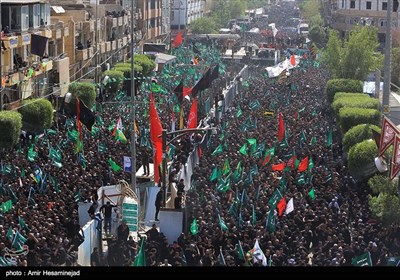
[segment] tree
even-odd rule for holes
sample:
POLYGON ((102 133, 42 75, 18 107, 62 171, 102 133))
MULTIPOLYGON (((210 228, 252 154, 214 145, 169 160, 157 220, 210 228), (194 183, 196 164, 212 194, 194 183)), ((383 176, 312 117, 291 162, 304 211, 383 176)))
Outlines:
POLYGON ((326 44, 326 39, 327 35, 326 33, 326 29, 324 26, 324 22, 320 14, 317 14, 311 18, 309 28, 309 32, 308 37, 320 48, 326 44))
POLYGON ((392 61, 391 68, 392 66, 391 73, 391 82, 397 85, 398 86, 400 86, 400 47, 397 47, 392 49, 392 61))
POLYGON ((327 98, 330 103, 334 100, 335 96, 335 94, 340 92, 353 93, 359 93, 363 92, 363 83, 360 81, 348 79, 332 79, 327 82, 326 88, 327 98))
POLYGON ((320 1, 310 0, 305 0, 300 6, 301 13, 302 17, 306 19, 311 20, 312 17, 318 14, 320 14, 321 5, 320 1))
POLYGON ((76 97, 77 97, 83 101, 88 108, 92 108, 92 107, 95 102, 96 96, 96 92, 95 85, 92 83, 80 82, 74 82, 69 85, 68 91, 72 94, 72 98, 67 109, 70 114, 74 115, 76 110, 76 97))
POLYGON ((108 77, 106 84, 105 82, 105 87, 108 92, 115 93, 120 87, 124 79, 124 73, 121 71, 113 70, 109 70, 102 73, 102 79, 104 79, 107 75, 108 77))
POLYGON ((378 126, 369 124, 359 124, 361 125, 354 126, 350 129, 344 134, 342 143, 343 149, 344 151, 348 151, 352 146, 365 140, 371 139, 373 138, 373 134, 372 129, 379 133, 381 132, 381 130, 378 126))
POLYGON ((20 113, 13 111, 0 111, 0 148, 10 149, 16 145, 19 139, 21 131, 22 125, 22 117, 20 113))
POLYGON ((148 55, 142 54, 135 54, 134 57, 135 71, 137 71, 136 69, 136 65, 142 67, 141 75, 144 77, 150 76, 156 65, 154 61, 148 55))
POLYGON ((354 145, 350 149, 348 156, 348 166, 350 174, 354 177, 358 179, 364 179, 369 177, 378 171, 375 166, 374 160, 377 154, 378 150, 374 140, 369 139, 354 145))
POLYGON ((211 15, 214 20, 216 24, 218 29, 224 27, 228 22, 231 18, 229 7, 229 3, 228 6, 225 0, 214 0, 212 3, 212 8, 211 15))
POLYGON ((328 41, 326 47, 322 53, 322 61, 327 67, 330 73, 333 78, 337 78, 341 77, 341 61, 342 59, 341 54, 342 56, 341 47, 341 41, 339 40, 339 36, 338 31, 332 29, 328 31, 328 41))
POLYGON ((387 225, 394 223, 400 223, 400 201, 397 188, 398 183, 396 180, 392 181, 386 176, 380 175, 376 175, 368 180, 368 184, 372 191, 375 196, 369 194, 369 203, 370 209, 372 213, 376 218, 382 222, 387 225))
POLYGON ((213 18, 206 17, 202 17, 195 20, 191 22, 190 27, 191 33, 196 34, 213 34, 218 33, 218 31, 216 23, 213 18))
POLYGON ((19 110, 22 116, 22 120, 23 126, 25 130, 37 133, 41 133, 46 129, 51 127, 53 120, 53 112, 54 108, 49 100, 41 98, 35 98, 33 99, 25 100, 22 102, 22 106, 19 110))
POLYGON ((347 35, 343 40, 339 40, 337 31, 329 31, 329 37, 327 46, 323 54, 323 61, 327 66, 330 72, 334 78, 344 78, 360 80, 365 80, 370 72, 382 67, 383 57, 381 53, 375 52, 379 45, 377 35, 377 29, 369 26, 355 26, 347 35))

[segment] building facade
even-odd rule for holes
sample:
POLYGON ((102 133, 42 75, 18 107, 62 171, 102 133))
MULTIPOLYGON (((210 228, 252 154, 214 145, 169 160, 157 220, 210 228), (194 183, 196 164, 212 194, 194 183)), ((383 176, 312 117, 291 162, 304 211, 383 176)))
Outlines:
MULTIPOLYGON (((380 43, 385 41, 385 30, 387 22, 386 18, 387 16, 387 0, 323 0, 322 3, 324 7, 329 7, 329 9, 324 8, 323 11, 330 10, 330 12, 326 12, 330 22, 331 27, 341 32, 342 36, 348 31, 352 29, 357 24, 377 27, 380 43)), ((398 1, 394 0, 393 2, 392 27, 398 27, 400 22, 400 18, 398 6, 399 6, 398 1)))
POLYGON ((171 29, 176 30, 185 30, 189 26, 192 21, 205 16, 206 12, 206 0, 173 0, 172 10, 171 15, 171 29))
MULTIPOLYGON (((48 47, 49 43, 52 39, 53 35, 63 31, 60 25, 56 25, 51 22, 50 13, 50 6, 48 1, 34 0, 6 0, 1 2, 1 75, 2 89, 0 95, 0 109, 7 109, 19 106, 19 101, 32 96, 37 97, 47 95, 52 85, 51 77, 57 57, 55 56, 50 56, 48 47)), ((62 50, 62 43, 58 42, 62 50)))

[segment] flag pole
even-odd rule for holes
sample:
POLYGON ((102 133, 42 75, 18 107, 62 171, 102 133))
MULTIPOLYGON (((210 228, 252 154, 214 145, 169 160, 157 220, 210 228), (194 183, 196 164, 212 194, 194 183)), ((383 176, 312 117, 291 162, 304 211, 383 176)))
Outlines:
POLYGON ((136 195, 138 200, 138 217, 140 221, 140 190, 137 189, 136 182, 136 135, 134 127, 136 120, 135 116, 136 114, 135 106, 136 102, 135 97, 135 83, 134 76, 135 78, 134 65, 134 21, 135 11, 134 0, 131 0, 131 40, 130 44, 131 62, 131 88, 130 86, 131 94, 131 119, 130 123, 131 129, 131 187, 133 191, 136 195))

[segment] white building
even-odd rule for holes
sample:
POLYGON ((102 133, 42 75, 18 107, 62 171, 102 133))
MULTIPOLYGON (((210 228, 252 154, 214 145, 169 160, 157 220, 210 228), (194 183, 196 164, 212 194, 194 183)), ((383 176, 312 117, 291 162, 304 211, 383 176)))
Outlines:
POLYGON ((172 10, 171 15, 171 28, 176 30, 177 29, 185 29, 194 20, 203 17, 205 13, 206 5, 206 0, 173 0, 172 10))

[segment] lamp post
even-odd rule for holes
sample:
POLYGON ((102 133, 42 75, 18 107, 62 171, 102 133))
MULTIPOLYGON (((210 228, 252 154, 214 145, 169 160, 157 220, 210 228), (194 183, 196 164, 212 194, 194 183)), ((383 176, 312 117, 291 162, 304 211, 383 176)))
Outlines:
MULTIPOLYGON (((131 124, 131 187, 137 196, 138 200, 138 204, 140 207, 140 190, 137 190, 136 185, 136 138, 134 126, 136 121, 135 116, 136 112, 135 107, 135 83, 134 78, 135 74, 134 69, 134 42, 135 44, 134 37, 134 7, 135 9, 134 2, 136 0, 131 0, 131 40, 130 44, 131 60, 131 88, 130 86, 131 94, 131 115, 132 119, 131 124)), ((138 212, 139 213, 139 207, 138 212)))
POLYGON ((162 130, 162 134, 157 137, 162 137, 162 181, 164 189, 164 201, 166 206, 167 198, 167 193, 166 178, 167 168, 166 149, 167 145, 171 144, 174 141, 179 138, 180 138, 185 135, 188 134, 196 132, 203 132, 208 131, 214 129, 211 127, 207 127, 203 128, 183 129, 180 130, 174 131, 169 132, 165 129, 162 130), (167 136, 171 135, 175 135, 173 134, 178 134, 178 135, 174 137, 169 141, 167 141, 167 136))
POLYGON ((384 68, 384 76, 383 95, 382 97, 383 113, 388 116, 390 112, 389 107, 390 92, 391 74, 391 59, 392 39, 391 30, 392 22, 393 0, 387 0, 387 17, 386 32, 385 45, 384 68))

